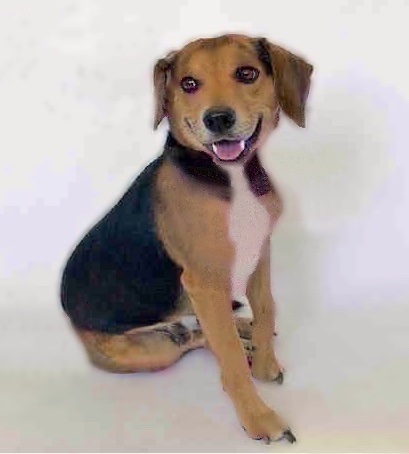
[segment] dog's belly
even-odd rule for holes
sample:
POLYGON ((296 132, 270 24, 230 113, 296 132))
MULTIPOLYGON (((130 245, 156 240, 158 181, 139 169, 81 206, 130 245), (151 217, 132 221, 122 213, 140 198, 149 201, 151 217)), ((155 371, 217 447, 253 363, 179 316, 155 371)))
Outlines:
POLYGON ((229 213, 229 235, 235 247, 235 256, 231 271, 231 295, 233 299, 241 297, 245 295, 247 283, 250 276, 255 269, 259 260, 262 247, 269 235, 271 230, 271 219, 267 210, 251 190, 242 165, 229 164, 225 166, 225 170, 230 174, 233 196, 229 213))

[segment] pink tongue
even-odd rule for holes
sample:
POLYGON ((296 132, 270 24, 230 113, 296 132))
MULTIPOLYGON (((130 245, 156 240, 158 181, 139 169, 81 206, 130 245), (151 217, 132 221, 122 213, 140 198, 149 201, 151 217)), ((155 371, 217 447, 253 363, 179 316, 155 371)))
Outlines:
POLYGON ((219 159, 224 160, 233 160, 239 157, 244 149, 245 145, 244 141, 225 141, 227 142, 213 143, 212 145, 212 149, 219 159))

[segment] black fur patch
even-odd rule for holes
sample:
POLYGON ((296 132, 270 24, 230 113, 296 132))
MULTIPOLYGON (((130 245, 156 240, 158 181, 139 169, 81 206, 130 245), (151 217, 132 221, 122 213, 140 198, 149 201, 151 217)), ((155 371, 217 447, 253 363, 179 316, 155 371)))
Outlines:
POLYGON ((215 164, 210 156, 203 152, 186 147, 180 143, 169 133, 165 146, 165 155, 169 157, 174 164, 186 174, 197 181, 220 189, 220 193, 222 197, 228 200, 230 199, 230 178, 228 173, 215 164))
POLYGON ((273 190, 273 186, 265 170, 262 166, 256 153, 251 159, 245 166, 245 172, 251 188, 252 192, 257 196, 261 196, 273 190))
POLYGON ((136 179, 126 193, 118 202, 86 235, 75 249, 68 261, 63 273, 61 287, 61 299, 63 307, 75 326, 79 328, 115 334, 120 334, 131 329, 155 324, 163 321, 165 317, 175 311, 181 289, 180 279, 181 269, 171 260, 157 235, 154 214, 154 191, 156 175, 164 160, 162 156, 150 164, 136 179))

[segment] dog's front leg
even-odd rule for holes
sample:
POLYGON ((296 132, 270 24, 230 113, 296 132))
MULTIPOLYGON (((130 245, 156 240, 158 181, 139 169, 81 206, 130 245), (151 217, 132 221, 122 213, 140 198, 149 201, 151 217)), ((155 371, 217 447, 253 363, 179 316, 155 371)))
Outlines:
POLYGON ((182 282, 191 299, 195 311, 208 342, 218 361, 220 367, 222 384, 224 389, 229 395, 233 402, 241 424, 252 438, 271 440, 286 438, 291 442, 295 440, 284 421, 261 400, 255 388, 248 365, 246 356, 236 328, 231 305, 231 298, 229 290, 224 289, 223 286, 188 272, 184 271, 182 275, 182 282))
POLYGON ((252 370, 253 376, 259 379, 269 381, 276 381, 281 384, 283 380, 283 371, 276 358, 273 346, 273 339, 275 331, 275 303, 271 291, 270 260, 270 245, 268 241, 264 252, 255 270, 249 280, 247 287, 247 294, 253 314, 252 349, 252 370))

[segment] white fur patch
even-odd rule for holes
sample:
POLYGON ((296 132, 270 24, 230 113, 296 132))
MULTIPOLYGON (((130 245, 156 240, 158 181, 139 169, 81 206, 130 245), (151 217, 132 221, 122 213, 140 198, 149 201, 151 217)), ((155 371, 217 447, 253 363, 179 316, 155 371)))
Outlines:
POLYGON ((247 283, 259 260, 262 246, 270 233, 271 220, 268 212, 251 190, 248 180, 244 172, 243 166, 239 164, 229 164, 222 167, 230 174, 232 190, 232 198, 229 216, 229 235, 235 246, 235 258, 231 273, 231 285, 232 299, 237 299, 245 295, 247 283))
POLYGON ((180 319, 181 323, 188 329, 192 331, 200 328, 200 326, 197 319, 195 315, 183 315, 185 316, 181 316, 180 319))

